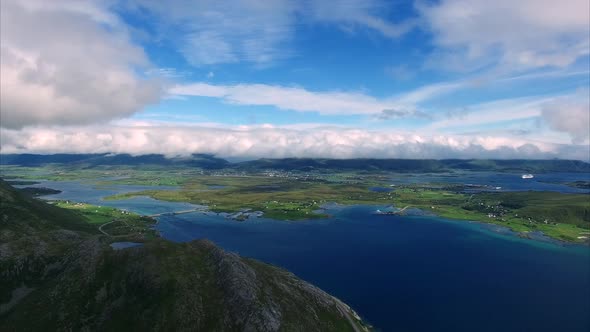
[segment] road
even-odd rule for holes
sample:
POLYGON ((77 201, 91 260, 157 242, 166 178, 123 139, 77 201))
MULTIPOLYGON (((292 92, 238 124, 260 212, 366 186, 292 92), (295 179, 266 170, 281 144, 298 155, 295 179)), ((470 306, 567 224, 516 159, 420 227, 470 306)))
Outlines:
POLYGON ((113 220, 111 221, 101 225, 98 229, 99 231, 108 236, 112 236, 106 232, 102 229, 104 226, 108 225, 117 221, 118 220, 113 220))
POLYGON ((174 215, 190 213, 198 211, 201 211, 198 209, 192 209, 188 210, 178 211, 169 212, 165 212, 149 215, 147 216, 150 217, 156 217, 164 215, 174 215))
POLYGON ((409 208, 410 208, 409 204, 408 206, 406 206, 401 209, 397 211, 395 212, 399 214, 405 213, 404 212, 405 210, 409 208))
POLYGON ((352 309, 345 304, 337 298, 333 297, 336 303, 336 306, 342 315, 348 320, 355 332, 365 332, 366 330, 364 331, 359 328, 357 319, 352 317, 350 313, 352 309))

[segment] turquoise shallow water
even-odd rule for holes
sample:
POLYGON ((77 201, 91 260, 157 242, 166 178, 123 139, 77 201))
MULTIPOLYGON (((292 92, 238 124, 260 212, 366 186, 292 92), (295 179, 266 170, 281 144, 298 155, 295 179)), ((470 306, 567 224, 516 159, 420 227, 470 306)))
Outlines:
MULTIPOLYGON (((374 215, 375 206, 344 207, 333 205, 328 208, 333 219, 297 222, 276 221, 263 218, 254 218, 244 222, 238 222, 213 213, 195 213, 160 216, 157 227, 163 236, 174 241, 187 241, 200 238, 208 238, 225 248, 287 269, 347 302, 367 320, 383 331, 590 331, 590 248, 551 241, 521 239, 502 227, 423 216, 407 217, 374 215)), ((114 206, 146 214, 187 209, 191 204, 162 202, 143 197, 115 202, 103 202, 100 197, 116 192, 139 189, 135 187, 96 189, 89 185, 70 183, 43 183, 48 187, 64 190, 60 198, 114 206)))

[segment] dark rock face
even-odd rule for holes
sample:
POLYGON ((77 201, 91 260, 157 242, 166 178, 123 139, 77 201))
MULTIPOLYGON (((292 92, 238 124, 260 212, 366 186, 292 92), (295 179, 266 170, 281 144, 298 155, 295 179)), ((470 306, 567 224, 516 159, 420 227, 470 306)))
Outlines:
POLYGON ((0 300, 0 331, 30 330, 35 331, 61 330, 86 331, 104 330, 117 331, 357 331, 364 329, 350 308, 335 298, 282 269, 224 251, 207 240, 178 244, 159 239, 146 241, 143 246, 114 251, 109 245, 112 241, 109 237, 84 231, 84 224, 75 224, 75 216, 68 216, 55 208, 12 190, 0 181, 0 300), (68 218, 72 218, 73 230, 65 227, 68 218), (60 221, 54 221, 52 216, 60 216, 60 221))

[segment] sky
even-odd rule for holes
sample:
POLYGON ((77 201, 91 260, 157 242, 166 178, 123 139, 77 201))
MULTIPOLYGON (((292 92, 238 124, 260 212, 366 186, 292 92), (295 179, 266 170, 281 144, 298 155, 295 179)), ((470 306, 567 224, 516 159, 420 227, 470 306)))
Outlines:
POLYGON ((147 0, 1 0, 0 5, 0 153, 99 153, 162 154, 172 157, 204 152, 227 158, 323 157, 328 158, 477 158, 590 159, 590 2, 586 0, 441 0, 437 1, 325 0, 233 0, 229 1, 147 0))

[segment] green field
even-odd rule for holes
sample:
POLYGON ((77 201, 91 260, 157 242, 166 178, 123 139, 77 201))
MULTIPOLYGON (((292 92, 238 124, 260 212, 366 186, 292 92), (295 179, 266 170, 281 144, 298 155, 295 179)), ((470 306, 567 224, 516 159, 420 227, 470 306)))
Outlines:
POLYGON ((151 218, 126 211, 104 206, 97 206, 84 203, 79 203, 68 201, 57 201, 53 204, 58 207, 70 210, 75 211, 82 216, 81 220, 85 220, 89 224, 94 225, 97 229, 103 225, 102 230, 105 233, 120 241, 122 237, 127 238, 131 238, 136 241, 156 237, 156 231, 151 228, 157 222, 151 218))
POLYGON ((185 181, 192 176, 201 173, 201 171, 182 168, 178 168, 158 166, 98 166, 90 169, 86 168, 72 167, 56 164, 51 164, 40 167, 24 167, 5 165, 0 166, 0 175, 6 179, 11 179, 12 184, 26 184, 36 180, 67 181, 77 180, 82 181, 91 181, 99 185, 107 185, 118 184, 135 185, 178 186, 184 184, 185 181))
POLYGON ((347 205, 360 204, 391 204, 389 193, 378 193, 369 191, 367 185, 360 185, 331 183, 320 181, 303 181, 290 179, 258 176, 229 176, 221 177, 201 176, 192 178, 181 190, 151 190, 112 196, 106 199, 121 199, 139 195, 149 196, 160 200, 186 202, 206 205, 214 212, 236 212, 246 209, 263 212, 267 217, 284 220, 296 220, 327 217, 325 215, 314 212, 320 208, 323 203, 334 202, 347 205), (224 186, 219 189, 207 189, 211 186, 224 186))
MULTIPOLYGON (((368 190, 372 186, 388 186, 389 180, 397 173, 357 171, 351 170, 328 172, 324 170, 310 171, 290 171, 262 170, 247 172, 230 169, 207 171, 198 168, 151 166, 98 166, 91 169, 52 165, 41 167, 1 166, 2 176, 25 181, 38 179, 87 181, 100 186, 119 184, 177 186, 177 190, 154 189, 112 196, 106 199, 122 199, 143 195, 162 200, 206 205, 211 211, 233 213, 247 210, 263 212, 266 217, 281 220, 298 220, 324 218, 329 216, 318 212, 323 204, 333 202, 345 205, 367 204, 374 205, 392 205, 399 208, 407 206, 420 209, 450 219, 477 221, 502 225, 525 235, 532 231, 540 231, 551 237, 572 242, 588 242, 590 223, 590 194, 564 194, 548 192, 479 193, 473 195, 462 193, 463 186, 444 183, 407 185, 397 186, 393 192, 375 192, 368 190)), ((87 215, 90 220, 105 221, 113 216, 95 209, 94 215, 87 215)), ((104 228, 123 227, 123 223, 114 223, 104 228)))
POLYGON ((586 194, 563 194, 552 192, 517 192, 495 193, 480 193, 472 195, 439 190, 434 190, 418 188, 404 188, 394 193, 394 201, 399 205, 408 205, 426 210, 443 217, 461 220, 471 220, 503 225, 526 236, 526 232, 535 231, 540 231, 548 236, 562 240, 574 242, 584 242, 590 234, 590 196, 586 194))
POLYGON ((540 231, 551 237, 570 242, 585 242, 590 230, 590 196, 583 194, 564 194, 548 192, 479 193, 472 195, 458 192, 454 186, 434 185, 418 185, 402 186, 391 192, 372 192, 367 185, 320 181, 297 181, 290 179, 255 176, 245 177, 221 177, 201 176, 190 179, 180 190, 151 190, 112 196, 107 199, 121 199, 139 195, 146 195, 160 200, 184 202, 207 205, 214 212, 237 212, 244 209, 262 211, 266 217, 282 220, 295 220, 323 218, 328 216, 316 212, 324 203, 333 202, 345 205, 361 204, 407 206, 421 209, 451 219, 477 221, 502 225, 521 233, 525 237, 527 232, 540 231), (213 185, 225 186, 220 189, 206 189, 213 185))

